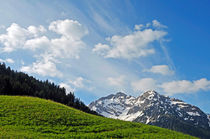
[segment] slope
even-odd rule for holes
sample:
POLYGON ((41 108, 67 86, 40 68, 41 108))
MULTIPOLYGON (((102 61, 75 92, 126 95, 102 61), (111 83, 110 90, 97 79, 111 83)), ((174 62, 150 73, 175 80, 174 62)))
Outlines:
POLYGON ((1 61, 0 64, 0 95, 14 95, 29 96, 33 96, 41 98, 49 99, 75 108, 83 111, 89 113, 98 115, 95 111, 91 111, 80 99, 75 97, 73 92, 67 92, 65 88, 61 87, 60 86, 48 81, 49 80, 43 81, 37 80, 37 79, 24 73, 15 71, 10 69, 10 67, 6 67, 5 63, 1 64, 1 61))
POLYGON ((32 97, 14 96, 0 96, 0 138, 136 138, 140 137, 145 138, 195 138, 190 136, 177 132, 153 126, 146 125, 139 123, 135 123, 117 120, 111 119, 89 114, 83 112, 67 106, 48 100, 37 98, 32 97))

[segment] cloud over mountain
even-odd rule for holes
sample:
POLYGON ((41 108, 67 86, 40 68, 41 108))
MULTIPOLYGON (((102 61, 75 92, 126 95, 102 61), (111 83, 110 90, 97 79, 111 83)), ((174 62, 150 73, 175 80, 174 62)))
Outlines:
POLYGON ((175 72, 171 70, 168 65, 155 65, 153 66, 149 69, 144 71, 146 72, 150 72, 155 74, 168 75, 173 75, 174 73, 175 72))
MULTIPOLYGON (((106 38, 107 44, 102 44, 100 43, 96 44, 94 49, 92 50, 95 52, 99 54, 100 54, 106 58, 118 58, 129 59, 136 58, 144 56, 147 56, 155 53, 155 49, 152 47, 152 43, 156 42, 154 41, 159 41, 163 39, 167 34, 167 32, 163 30, 155 28, 153 29, 149 27, 142 30, 137 30, 132 32, 128 34, 123 36, 117 35, 111 36, 113 37, 106 38)), ((138 29, 140 29, 140 26, 134 26, 138 29)))

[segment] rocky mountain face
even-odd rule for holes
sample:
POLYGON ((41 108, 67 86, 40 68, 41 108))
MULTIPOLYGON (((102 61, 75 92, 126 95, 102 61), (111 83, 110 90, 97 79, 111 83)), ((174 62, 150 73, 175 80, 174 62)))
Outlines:
POLYGON ((204 138, 210 138, 210 115, 208 115, 202 111, 197 107, 186 103, 181 100, 167 97, 168 96, 161 95, 154 91, 148 91, 137 97, 129 96, 125 94, 120 92, 116 94, 112 94, 106 97, 103 97, 89 104, 89 108, 93 110, 106 117, 123 120, 130 121, 139 122, 147 124, 154 125, 190 134, 196 136, 204 138))

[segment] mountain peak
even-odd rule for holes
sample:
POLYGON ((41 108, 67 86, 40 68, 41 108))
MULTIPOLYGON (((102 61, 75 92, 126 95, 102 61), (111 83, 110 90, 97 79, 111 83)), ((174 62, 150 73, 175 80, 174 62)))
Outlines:
POLYGON ((145 99, 153 100, 157 100, 162 96, 163 97, 165 96, 160 95, 160 94, 153 90, 150 90, 143 93, 143 94, 138 97, 138 98, 145 99))
POLYGON ((150 91, 145 91, 151 94, 159 94, 154 90, 148 90, 150 91))
POLYGON ((148 124, 157 125, 162 127, 171 128, 171 123, 174 126, 184 123, 193 127, 197 127, 210 130, 210 116, 209 116, 196 107, 186 103, 181 100, 173 98, 168 97, 160 94, 153 90, 148 90, 138 97, 127 96, 125 93, 119 92, 100 99, 93 102, 89 105, 90 109, 94 110, 100 114, 106 117, 123 120, 139 122, 148 124), (165 123, 167 120, 168 124, 165 123), (177 121, 174 123, 172 122, 177 121))
POLYGON ((158 93, 154 90, 150 90, 145 92, 144 91, 143 95, 149 94, 150 95, 159 95, 159 93, 158 93))
POLYGON ((118 92, 114 95, 119 96, 128 96, 124 93, 122 92, 118 92))

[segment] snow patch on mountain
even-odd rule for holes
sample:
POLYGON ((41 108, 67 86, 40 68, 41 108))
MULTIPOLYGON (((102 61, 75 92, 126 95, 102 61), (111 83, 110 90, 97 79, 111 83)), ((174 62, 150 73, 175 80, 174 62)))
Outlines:
POLYGON ((200 115, 197 111, 195 112, 186 112, 190 115, 193 116, 200 116, 200 115))
POLYGON ((168 121, 167 120, 166 117, 172 117, 179 120, 180 121, 182 121, 191 125, 195 125, 204 128, 209 128, 210 126, 210 116, 208 116, 197 107, 186 103, 181 100, 173 98, 170 98, 166 96, 158 94, 158 93, 153 90, 152 91, 148 91, 144 93, 138 97, 129 96, 121 92, 120 92, 116 94, 112 94, 106 97, 103 97, 89 104, 89 108, 93 110, 106 117, 123 120, 128 121, 142 122, 143 123, 150 124, 158 122, 162 122, 164 125, 164 120, 168 121))

